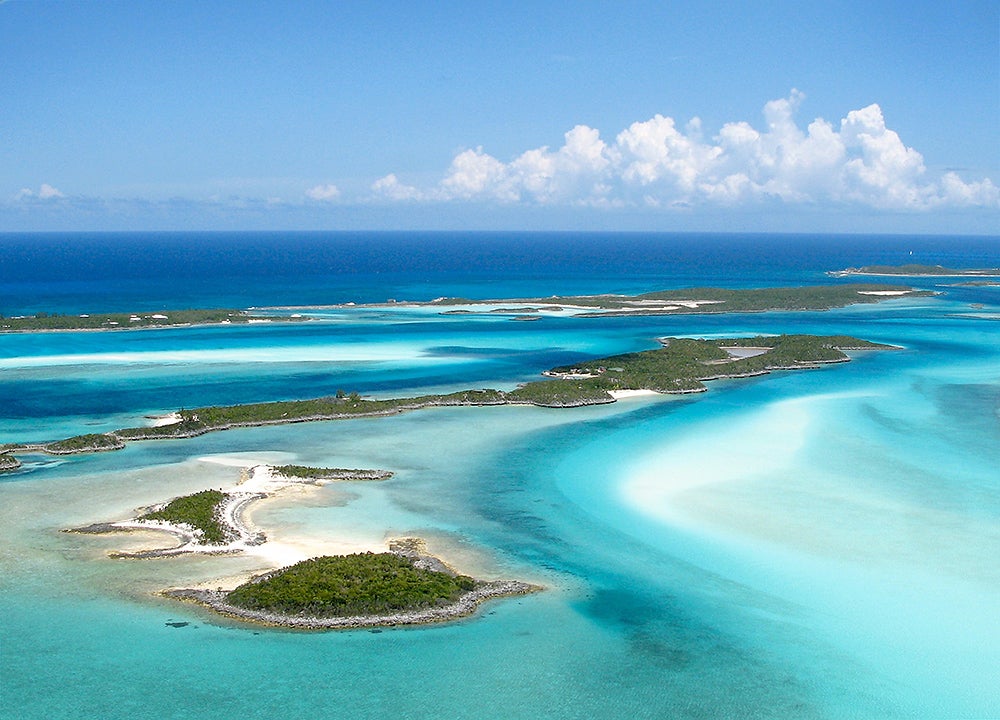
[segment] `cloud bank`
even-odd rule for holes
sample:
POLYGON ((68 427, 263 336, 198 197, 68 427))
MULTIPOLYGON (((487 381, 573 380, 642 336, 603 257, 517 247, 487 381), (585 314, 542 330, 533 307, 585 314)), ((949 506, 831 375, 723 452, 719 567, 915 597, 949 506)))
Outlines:
POLYGON ((383 200, 420 202, 489 201, 505 204, 568 205, 603 207, 641 207, 744 206, 767 200, 795 204, 852 204, 887 210, 924 210, 965 207, 1000 207, 1000 189, 989 180, 965 182, 954 171, 931 179, 919 151, 905 145, 895 131, 887 127, 880 107, 876 104, 848 112, 838 125, 817 117, 803 131, 794 118, 805 96, 794 88, 788 97, 768 102, 763 110, 765 128, 757 129, 744 121, 727 123, 712 139, 704 139, 700 120, 696 117, 680 129, 673 118, 657 115, 646 121, 632 123, 611 142, 603 141, 598 130, 581 124, 566 133, 563 147, 553 150, 546 146, 529 150, 506 163, 475 147, 457 154, 443 177, 435 186, 424 188, 404 184, 392 173, 371 185, 374 196, 383 200))

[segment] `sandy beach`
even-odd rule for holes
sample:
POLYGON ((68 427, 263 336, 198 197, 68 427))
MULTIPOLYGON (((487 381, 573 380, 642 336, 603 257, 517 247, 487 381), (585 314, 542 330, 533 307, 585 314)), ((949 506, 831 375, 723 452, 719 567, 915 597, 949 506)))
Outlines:
MULTIPOLYGON (((125 531, 153 531, 169 534, 176 544, 135 551, 116 552, 112 556, 120 558, 154 558, 193 553, 215 555, 239 553, 261 559, 261 570, 283 567, 317 555, 346 554, 365 552, 385 552, 388 541, 364 537, 341 536, 334 539, 271 538, 253 522, 253 514, 279 498, 284 499, 291 493, 312 494, 320 487, 337 479, 306 479, 281 476, 269 465, 259 464, 240 468, 240 480, 235 484, 221 490, 227 496, 221 508, 220 522, 231 531, 233 538, 224 544, 207 544, 188 527, 157 520, 134 519, 98 524, 76 529, 77 532, 98 533, 125 531)), ((245 459, 216 456, 201 458, 202 461, 238 467, 245 459)), ((214 580, 210 583, 213 587, 219 583, 214 580)), ((252 572, 242 577, 247 580, 252 572)))

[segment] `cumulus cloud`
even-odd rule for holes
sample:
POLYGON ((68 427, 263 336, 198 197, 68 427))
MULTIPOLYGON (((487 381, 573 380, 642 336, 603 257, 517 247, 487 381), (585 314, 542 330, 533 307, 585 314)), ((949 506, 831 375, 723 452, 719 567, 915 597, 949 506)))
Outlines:
POLYGON ((310 199, 318 201, 329 201, 337 199, 341 194, 339 189, 336 185, 330 184, 318 185, 307 190, 305 194, 310 199))
POLYGON ((939 207, 1000 207, 1000 190, 988 179, 966 182, 953 172, 930 179, 921 153, 903 143, 897 132, 887 127, 881 108, 876 104, 848 112, 837 124, 817 117, 803 129, 795 118, 806 96, 794 88, 788 97, 770 101, 763 108, 764 125, 759 130, 745 120, 727 123, 708 141, 698 117, 679 127, 675 119, 661 115, 631 124, 608 143, 602 139, 599 130, 580 124, 565 134, 562 147, 529 149, 507 163, 477 147, 457 154, 438 185, 426 189, 403 184, 391 173, 371 186, 378 196, 393 200, 472 200, 519 203, 609 206, 638 205, 685 207, 708 204, 730 206, 768 200, 799 204, 834 203, 858 204, 885 209, 929 209, 939 207))
POLYGON ((373 182, 371 188, 378 196, 397 201, 415 200, 419 200, 423 199, 423 193, 415 187, 402 184, 395 175, 391 173, 373 182))
POLYGON ((62 192, 53 186, 47 183, 42 183, 38 191, 34 191, 29 188, 22 188, 15 196, 15 200, 21 201, 36 198, 40 200, 48 200, 66 197, 62 192))

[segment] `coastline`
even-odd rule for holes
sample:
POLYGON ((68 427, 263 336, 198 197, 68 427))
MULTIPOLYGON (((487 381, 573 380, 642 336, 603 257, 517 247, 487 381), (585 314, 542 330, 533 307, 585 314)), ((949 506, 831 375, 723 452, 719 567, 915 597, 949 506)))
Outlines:
POLYGON ((900 349, 895 346, 873 343, 845 336, 783 335, 703 340, 684 338, 657 338, 662 348, 597 359, 576 365, 551 369, 540 373, 547 379, 525 383, 510 392, 488 389, 461 391, 445 395, 382 399, 366 399, 356 395, 200 408, 152 418, 153 424, 96 434, 84 435, 48 443, 25 443, 6 447, 7 453, 34 452, 62 455, 119 450, 132 441, 193 438, 210 432, 253 427, 388 416, 431 407, 526 405, 547 408, 569 408, 613 403, 636 392, 651 391, 660 394, 684 394, 707 391, 704 382, 757 376, 785 370, 814 369, 822 365, 850 361, 844 350, 900 349))
POLYGON ((292 616, 240 608, 226 603, 226 591, 184 588, 164 590, 159 594, 165 597, 196 603, 226 617, 265 626, 307 630, 344 630, 434 624, 459 620, 473 615, 482 603, 498 598, 521 596, 541 591, 541 587, 518 581, 499 580, 495 581, 477 581, 476 587, 448 605, 383 615, 362 615, 331 617, 319 617, 303 615, 292 616))
POLYGON ((112 559, 143 560, 193 554, 212 556, 238 554, 256 558, 271 568, 262 574, 256 570, 204 581, 193 587, 164 589, 155 594, 168 598, 196 603, 227 617, 266 626, 316 630, 373 628, 440 623, 469 617, 484 601, 542 591, 542 587, 515 580, 476 580, 473 588, 454 601, 443 605, 386 614, 319 617, 251 610, 228 604, 228 591, 245 583, 263 579, 305 560, 325 554, 345 555, 389 552, 411 560, 418 567, 454 575, 458 574, 443 560, 428 553, 421 538, 399 538, 374 542, 359 538, 299 542, 271 539, 249 519, 250 511, 295 489, 304 490, 343 480, 366 481, 385 479, 393 474, 386 471, 349 470, 334 478, 305 479, 281 475, 269 464, 241 468, 240 481, 226 491, 218 512, 220 522, 233 535, 227 543, 214 544, 202 542, 199 531, 185 525, 138 518, 122 521, 100 523, 64 530, 71 533, 94 534, 141 531, 164 532, 180 543, 173 547, 160 547, 132 552, 116 551, 108 554, 112 559))
MULTIPOLYGON (((226 496, 219 510, 219 521, 231 538, 228 542, 215 544, 202 542, 197 532, 189 527, 164 521, 135 518, 122 521, 104 522, 67 530, 74 533, 93 534, 139 531, 154 531, 168 534, 180 544, 175 546, 156 548, 134 552, 114 552, 111 557, 129 559, 143 559, 192 554, 218 555, 227 554, 244 554, 258 557, 272 564, 294 562, 308 556, 309 551, 329 551, 332 547, 325 542, 321 547, 305 547, 272 540, 248 516, 266 501, 285 495, 290 491, 317 488, 330 482, 358 480, 379 480, 392 476, 386 471, 347 471, 336 477, 317 479, 292 478, 276 473, 274 467, 262 464, 241 468, 239 482, 222 491, 226 496)), ((337 544, 336 549, 351 552, 376 551, 382 549, 372 543, 346 541, 337 544)))

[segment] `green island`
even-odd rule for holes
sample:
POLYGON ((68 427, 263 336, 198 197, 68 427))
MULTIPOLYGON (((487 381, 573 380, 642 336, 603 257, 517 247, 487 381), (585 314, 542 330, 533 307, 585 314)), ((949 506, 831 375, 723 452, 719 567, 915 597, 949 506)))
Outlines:
POLYGON ((256 465, 242 470, 240 481, 230 489, 211 489, 179 497, 147 509, 131 520, 116 522, 102 522, 66 531, 89 534, 152 529, 160 530, 172 535, 180 542, 177 546, 130 552, 113 553, 113 557, 134 558, 164 557, 190 552, 228 553, 241 551, 267 542, 266 535, 253 527, 245 516, 248 506, 256 501, 270 496, 292 485, 322 485, 329 481, 376 481, 390 479, 394 474, 388 470, 328 468, 294 465, 276 466, 256 465))
POLYGON ((226 597, 229 604, 247 609, 290 615, 306 614, 317 617, 383 614, 442 605, 453 602, 464 593, 473 589, 475 581, 470 577, 416 567, 413 559, 392 553, 365 553, 342 556, 325 556, 309 559, 246 583, 229 592, 226 597))
POLYGON ((857 275, 908 276, 912 277, 933 276, 1000 276, 1000 268, 957 269, 945 267, 940 265, 912 264, 894 265, 871 265, 828 272, 829 275, 837 277, 857 275))
POLYGON ((172 524, 187 525, 200 534, 200 538, 205 544, 220 545, 229 541, 234 537, 233 529, 226 526, 221 520, 222 505, 228 496, 220 490, 206 490, 198 493, 176 498, 157 510, 140 515, 137 520, 159 520, 172 524))
POLYGON ((406 538, 386 553, 362 553, 338 556, 318 556, 253 578, 232 590, 178 589, 163 591, 164 596, 198 603, 226 616, 263 625, 308 629, 350 629, 424 624, 453 621, 471 615, 485 600, 528 594, 542 589, 536 586, 513 580, 483 581, 455 573, 436 558, 421 554, 422 542, 406 538))
POLYGON ((892 347, 845 336, 785 335, 727 339, 661 338, 662 348, 590 360, 576 366, 555 368, 543 373, 547 379, 527 383, 511 391, 490 389, 390 399, 366 399, 355 393, 320 398, 186 409, 177 412, 178 421, 168 425, 128 428, 98 435, 85 435, 50 443, 6 445, 11 452, 80 453, 119 449, 129 441, 193 437, 232 428, 389 415, 431 407, 512 405, 521 404, 555 408, 575 407, 616 402, 614 393, 624 391, 651 391, 659 393, 689 393, 706 391, 705 381, 763 375, 778 370, 804 369, 850 360, 843 351, 885 349, 892 347))
POLYGON ((384 480, 392 477, 393 472, 384 470, 371 470, 336 468, 325 468, 295 465, 284 465, 282 466, 272 466, 270 471, 281 477, 308 480, 384 480))
POLYGON ((219 309, 193 309, 185 310, 164 311, 153 313, 105 313, 72 315, 41 312, 34 315, 6 318, 0 315, 0 332, 34 332, 80 330, 120 330, 205 325, 247 324, 253 322, 290 322, 306 320, 301 315, 283 316, 272 316, 253 313, 245 310, 219 309))
POLYGON ((22 467, 20 462, 16 457, 2 452, 0 455, 0 473, 12 472, 22 467))
MULTIPOLYGON (((232 590, 176 589, 162 591, 163 596, 196 602, 224 615, 266 625, 319 629, 391 626, 451 621, 474 613, 479 604, 490 599, 534 592, 542 589, 516 580, 481 581, 456 573, 436 557, 426 554, 424 542, 418 538, 401 538, 389 542, 389 552, 316 557, 254 577, 232 590)), ((392 477, 389 471, 328 468, 292 465, 280 466, 259 465, 243 469, 239 483, 228 490, 207 490, 178 497, 126 521, 104 522, 67 530, 72 533, 94 534, 153 529, 175 536, 180 546, 109 553, 112 558, 139 560, 197 553, 213 555, 250 552, 269 541, 264 533, 255 528, 245 515, 248 506, 291 485, 320 484, 327 480, 371 480, 392 477)))
POLYGON ((699 288, 650 292, 636 295, 615 295, 553 296, 545 298, 494 300, 471 300, 463 298, 439 298, 428 303, 414 303, 418 305, 447 307, 451 306, 507 304, 517 303, 521 306, 479 310, 465 308, 445 311, 450 314, 494 313, 523 315, 543 309, 550 312, 571 308, 578 310, 573 317, 605 317, 641 315, 742 313, 776 311, 821 311, 863 303, 877 303, 893 297, 926 295, 930 293, 899 285, 853 283, 849 284, 741 289, 699 288))

